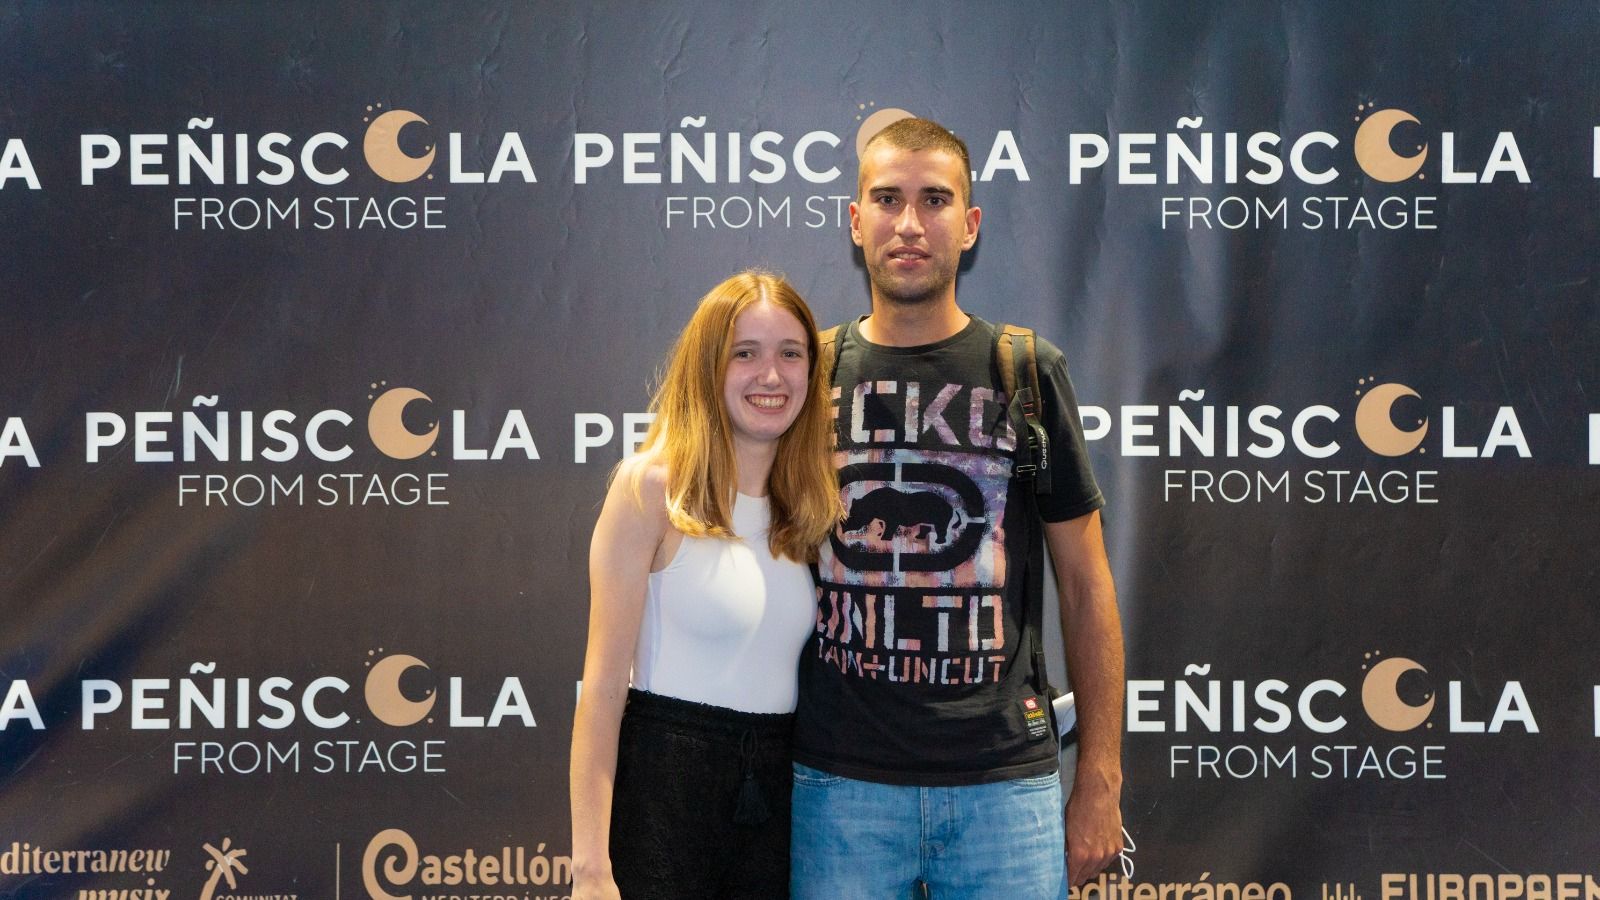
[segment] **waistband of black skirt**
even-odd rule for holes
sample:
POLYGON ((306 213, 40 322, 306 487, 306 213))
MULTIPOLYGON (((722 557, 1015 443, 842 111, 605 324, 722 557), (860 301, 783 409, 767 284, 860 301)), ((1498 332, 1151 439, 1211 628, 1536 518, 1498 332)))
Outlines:
POLYGON ((752 713, 665 696, 630 688, 624 715, 647 721, 692 729, 709 736, 724 736, 737 739, 748 731, 759 737, 788 738, 793 729, 794 715, 790 713, 752 713))

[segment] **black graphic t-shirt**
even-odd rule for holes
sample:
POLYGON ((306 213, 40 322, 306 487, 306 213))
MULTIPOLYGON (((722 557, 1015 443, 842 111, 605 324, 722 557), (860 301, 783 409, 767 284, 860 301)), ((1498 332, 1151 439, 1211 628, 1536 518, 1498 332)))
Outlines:
MULTIPOLYGON (((1006 413, 1007 399, 994 370, 994 327, 975 317, 963 331, 937 344, 911 348, 877 346, 862 339, 856 322, 841 330, 833 390, 840 489, 848 516, 820 550, 816 630, 802 653, 795 742, 796 761, 823 771, 874 782, 925 785, 975 784, 1048 773, 1056 767, 1057 743, 1040 723, 1039 699, 1032 690, 1032 660, 1022 636, 1028 549, 1039 523, 1029 521, 1024 483, 1011 479, 1016 436, 1006 413)), ((1061 351, 1040 339, 1037 357, 1053 473, 1052 494, 1037 498, 1045 521, 1066 521, 1104 505, 1087 460, 1076 403, 1061 351)))

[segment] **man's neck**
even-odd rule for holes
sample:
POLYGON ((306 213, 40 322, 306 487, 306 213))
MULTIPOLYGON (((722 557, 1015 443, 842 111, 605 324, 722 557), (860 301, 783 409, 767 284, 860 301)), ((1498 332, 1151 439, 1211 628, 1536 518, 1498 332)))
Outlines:
POLYGON ((914 347, 936 343, 959 333, 970 322, 970 317, 958 308, 953 290, 947 298, 930 302, 909 304, 886 300, 874 294, 872 312, 860 325, 861 334, 869 342, 885 346, 914 347))

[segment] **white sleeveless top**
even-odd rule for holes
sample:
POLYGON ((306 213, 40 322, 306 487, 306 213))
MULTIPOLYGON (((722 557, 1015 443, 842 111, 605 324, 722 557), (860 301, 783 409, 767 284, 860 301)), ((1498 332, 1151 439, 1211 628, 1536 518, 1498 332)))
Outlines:
POLYGON ((731 525, 737 540, 684 536, 674 557, 662 570, 650 574, 643 617, 634 657, 632 684, 637 690, 746 712, 789 713, 796 707, 798 657, 814 626, 816 610, 813 582, 807 566, 770 555, 767 540, 770 515, 768 499, 737 495, 731 525))

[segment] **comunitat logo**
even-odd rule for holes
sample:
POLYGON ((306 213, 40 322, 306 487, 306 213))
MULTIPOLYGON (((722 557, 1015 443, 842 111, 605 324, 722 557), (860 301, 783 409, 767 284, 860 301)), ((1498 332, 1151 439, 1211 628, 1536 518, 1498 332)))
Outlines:
POLYGON ((1437 503, 1440 471, 1424 465, 1457 465, 1475 461, 1532 457, 1532 451, 1514 406, 1432 406, 1413 387, 1369 376, 1357 379, 1352 392, 1340 400, 1299 406, 1270 404, 1242 405, 1209 403, 1206 389, 1182 390, 1174 404, 1134 404, 1111 408, 1087 404, 1079 409, 1088 442, 1108 442, 1121 457, 1216 461, 1219 465, 1163 469, 1162 498, 1168 503, 1245 503, 1374 504, 1437 503), (1389 467, 1369 464, 1410 457, 1412 465, 1389 467), (1302 468, 1304 460, 1339 464, 1302 468), (1254 460, 1278 461, 1276 468, 1250 463, 1254 460))
POLYGON ((1275 677, 1255 681, 1212 678, 1211 664, 1188 664, 1180 680, 1128 680, 1127 729, 1134 734, 1202 735, 1201 743, 1178 739, 1168 747, 1170 778, 1264 779, 1271 778, 1441 780, 1447 777, 1443 735, 1538 734, 1539 727, 1527 695, 1518 680, 1506 681, 1497 688, 1475 681, 1469 692, 1460 680, 1447 681, 1444 702, 1439 702, 1437 680, 1421 662, 1376 651, 1364 653, 1356 679, 1313 678, 1297 683, 1275 677), (1351 732, 1359 732, 1357 740, 1336 740, 1351 732), (1411 740, 1421 734, 1436 742, 1411 740))
MULTIPOLYGON (((661 206, 666 229, 729 230, 772 228, 840 228, 848 224, 848 206, 855 194, 853 163, 846 155, 852 145, 858 158, 869 138, 891 123, 913 116, 913 112, 868 101, 855 104, 853 142, 836 132, 817 128, 795 135, 772 130, 718 132, 705 114, 681 116, 676 132, 625 132, 618 135, 584 131, 574 135, 574 181, 579 186, 603 181, 628 185, 694 185, 696 192, 668 192, 661 206), (770 187, 797 180, 814 188, 805 194, 770 187)), ((973 155, 973 181, 987 182, 1003 176, 1023 183, 1031 180, 1015 135, 1006 129, 991 135, 964 136, 973 155)))
POLYGON ((454 849, 439 853, 424 852, 412 835, 399 828, 388 828, 373 836, 364 849, 360 868, 363 886, 370 900, 411 900, 419 894, 424 897, 442 897, 439 888, 470 887, 472 896, 515 896, 522 900, 555 900, 567 897, 570 891, 561 888, 572 883, 570 856, 547 853, 546 844, 454 849), (550 888, 548 894, 539 889, 550 888))
MULTIPOLYGON (((322 131, 303 137, 279 130, 256 133, 218 128, 216 116, 192 116, 180 133, 80 134, 78 148, 80 187, 93 187, 116 181, 138 187, 212 188, 206 195, 184 194, 171 198, 171 223, 174 230, 429 230, 445 228, 445 196, 401 194, 382 197, 359 192, 285 197, 249 194, 231 189, 277 187, 303 182, 328 188, 360 183, 364 171, 369 183, 495 184, 504 181, 531 183, 538 181, 521 135, 513 130, 496 136, 448 132, 442 154, 434 127, 425 116, 407 109, 385 109, 382 102, 366 105, 357 139, 337 131, 322 131), (484 168, 476 156, 480 149, 498 145, 493 161, 484 168)), ((12 179, 19 179, 34 191, 43 188, 24 142, 14 137, 0 156, 0 190, 12 179)))
POLYGON ((205 858, 204 868, 208 874, 199 895, 199 900, 297 900, 297 893, 263 889, 258 878, 252 878, 248 887, 249 893, 243 893, 240 886, 251 871, 244 861, 249 851, 235 844, 231 837, 224 836, 217 846, 208 842, 202 846, 205 858))
MULTIPOLYGON (((170 747, 171 771, 176 775, 330 774, 445 773, 448 738, 413 736, 396 739, 388 733, 394 728, 447 733, 459 729, 536 728, 537 724, 520 677, 504 676, 496 686, 470 682, 463 676, 440 677, 427 663, 410 654, 386 653, 382 647, 368 652, 359 690, 341 675, 326 675, 303 681, 281 674, 228 677, 218 675, 216 662, 195 662, 183 678, 134 678, 126 682, 91 677, 80 682, 78 728, 84 731, 128 730, 184 733, 239 731, 284 732, 294 726, 325 732, 364 731, 360 737, 176 740, 170 747)), ((36 731, 47 728, 27 679, 11 680, 0 708, 0 731, 25 725, 36 731)))
MULTIPOLYGON (((519 409, 491 412, 450 410, 447 427, 433 409, 434 399, 421 390, 374 381, 368 385, 365 413, 328 408, 310 413, 293 410, 228 410, 217 395, 195 395, 188 410, 92 411, 84 415, 84 462, 95 465, 121 454, 131 445, 133 463, 179 467, 224 464, 262 465, 262 472, 180 472, 176 477, 177 506, 382 506, 427 507, 448 505, 448 473, 344 471, 311 474, 291 469, 308 461, 355 464, 374 455, 393 460, 536 461, 541 457, 526 415, 519 409)), ((0 430, 0 466, 13 457, 34 468, 42 466, 23 418, 11 416, 0 430)))
MULTIPOLYGON (((234 891, 238 890, 238 877, 248 873, 248 869, 242 858, 248 855, 248 850, 241 847, 233 847, 231 837, 223 837, 220 847, 207 843, 202 847, 208 858, 205 864, 206 870, 210 873, 201 891, 200 900, 214 900, 217 890, 225 882, 227 890, 234 891)), ((294 894, 285 899, 292 900, 294 894)))
MULTIPOLYGON (((1430 132, 1417 116, 1405 110, 1365 101, 1358 103, 1352 117, 1355 132, 1320 130, 1288 135, 1265 131, 1250 133, 1205 131, 1203 117, 1179 118, 1172 132, 1122 132, 1113 139, 1097 133, 1073 133, 1068 137, 1070 184, 1082 184, 1089 173, 1102 172, 1118 184, 1169 187, 1204 185, 1272 187, 1288 180, 1315 187, 1332 184, 1353 170, 1381 185, 1412 184, 1417 188, 1376 197, 1362 190, 1358 180, 1347 182, 1355 192, 1313 193, 1292 204, 1286 196, 1262 196, 1262 192, 1233 194, 1210 191, 1159 196, 1156 207, 1163 229, 1435 230, 1438 196, 1420 192, 1427 185, 1489 184, 1499 180, 1528 184, 1531 178, 1513 131, 1499 131, 1490 147, 1467 147, 1452 131, 1430 132)), ((1597 174, 1600 170, 1600 146, 1597 142, 1597 174)))

